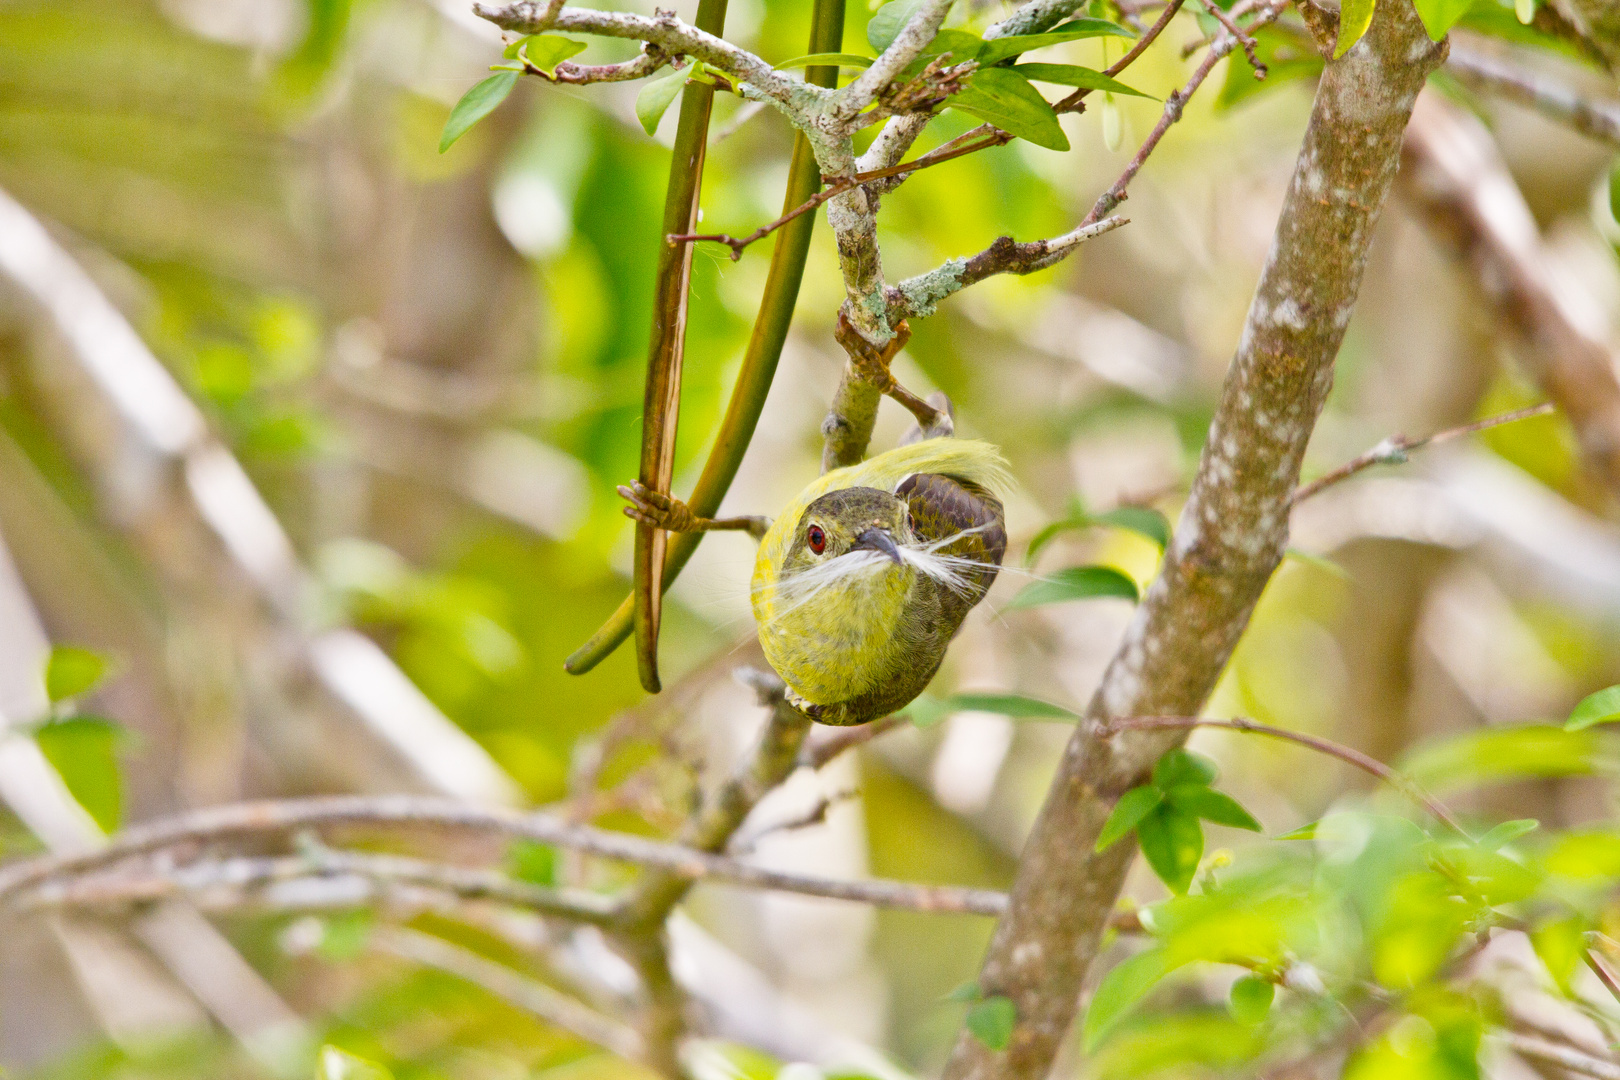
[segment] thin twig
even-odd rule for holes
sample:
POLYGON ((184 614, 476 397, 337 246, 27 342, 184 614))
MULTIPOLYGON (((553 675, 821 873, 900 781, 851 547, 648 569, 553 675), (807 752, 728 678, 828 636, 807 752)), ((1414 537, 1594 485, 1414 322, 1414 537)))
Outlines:
MULTIPOLYGON (((1156 21, 1117 62, 1105 69, 1103 73, 1110 77, 1116 76, 1128 67, 1163 33, 1182 6, 1184 0, 1170 0, 1156 21)), ((1079 88, 1053 106, 1058 113, 1077 111, 1083 108, 1083 100, 1092 91, 1088 88, 1079 88)))
POLYGON ((979 143, 952 146, 961 140, 954 140, 910 162, 860 173, 837 181, 779 217, 740 239, 726 234, 704 234, 680 233, 667 235, 666 240, 671 245, 704 241, 722 243, 731 248, 733 261, 739 260, 745 249, 803 214, 815 209, 831 199, 869 181, 905 175, 952 160, 991 146, 1005 144, 1012 136, 995 132, 979 143))
POLYGON ((1209 15, 1237 40, 1253 70, 1255 78, 1263 80, 1268 74, 1268 67, 1257 58, 1255 38, 1238 25, 1233 16, 1223 9, 1213 0, 1200 0, 1209 15))
POLYGON ((997 915, 1006 909, 1005 894, 951 886, 932 886, 892 881, 846 881, 772 870, 684 846, 568 823, 544 816, 426 796, 393 795, 387 796, 336 796, 240 803, 207 808, 127 828, 103 849, 72 856, 38 858, 0 868, 0 901, 9 901, 51 879, 92 873, 136 856, 186 845, 208 843, 254 835, 333 827, 447 829, 522 838, 612 859, 661 869, 687 879, 709 879, 740 885, 923 911, 997 915))
POLYGON ((1620 985, 1604 963, 1597 958, 1591 949, 1585 949, 1582 953, 1583 960, 1589 968, 1614 998, 1620 1003, 1620 985))
POLYGON ((1541 1038, 1513 1032, 1502 1032, 1502 1038, 1513 1051, 1523 1057, 1557 1066, 1571 1072, 1604 1080, 1620 1080, 1620 1065, 1541 1038))
POLYGON ((1295 505, 1327 488, 1344 480, 1372 466, 1380 464, 1404 464, 1409 458, 1410 452, 1431 445, 1454 440, 1474 433, 1521 420, 1550 413, 1556 409, 1553 403, 1545 402, 1439 432, 1429 436, 1414 438, 1399 434, 1386 438, 1362 454, 1317 479, 1299 486, 1292 495, 1291 504, 1295 505))
POLYGON ((1471 836, 1445 806, 1411 780, 1385 764, 1355 749, 1319 737, 1259 723, 1244 718, 1208 719, 1189 717, 1151 716, 1126 718, 1103 725, 1102 732, 1108 737, 1125 730, 1189 730, 1197 728, 1219 728, 1263 735, 1296 743, 1336 758, 1379 778, 1420 803, 1435 817, 1464 838, 1471 836))
POLYGON ((1612 99, 1596 100, 1583 95, 1573 86, 1537 71, 1509 63, 1488 54, 1454 43, 1445 66, 1465 84, 1475 89, 1490 92, 1533 109, 1561 124, 1613 147, 1620 146, 1620 103, 1612 99))
POLYGON ((848 750, 864 744, 908 723, 910 718, 906 714, 897 713, 860 726, 832 729, 833 733, 825 737, 807 742, 800 755, 799 764, 817 771, 848 750))

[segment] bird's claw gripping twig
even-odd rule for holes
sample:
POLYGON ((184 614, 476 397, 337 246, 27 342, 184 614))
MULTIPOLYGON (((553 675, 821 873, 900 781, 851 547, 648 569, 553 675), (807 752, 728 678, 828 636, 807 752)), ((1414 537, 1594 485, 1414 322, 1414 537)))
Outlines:
POLYGON ((910 339, 911 333, 907 321, 901 320, 896 327, 894 335, 881 347, 874 346, 856 330, 845 311, 840 312, 835 336, 848 355, 852 366, 861 379, 877 387, 879 391, 903 405, 917 420, 919 427, 926 431, 939 431, 946 434, 953 433, 951 417, 900 384, 892 374, 891 365, 894 358, 910 339))
POLYGON ((625 515, 642 524, 676 533, 685 533, 718 530, 746 531, 757 540, 761 540, 769 526, 769 518, 746 516, 716 519, 698 516, 682 501, 670 495, 652 490, 637 479, 630 486, 619 485, 617 491, 630 504, 623 508, 625 515))

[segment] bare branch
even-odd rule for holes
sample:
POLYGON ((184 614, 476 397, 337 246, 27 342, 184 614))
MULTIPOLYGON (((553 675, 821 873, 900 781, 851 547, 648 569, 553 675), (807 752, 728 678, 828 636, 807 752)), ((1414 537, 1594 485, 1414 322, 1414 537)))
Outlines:
POLYGON ((1185 509, 1159 576, 1148 590, 1067 749, 1024 851, 1009 913, 997 927, 979 982, 985 993, 1007 995, 1016 1005, 1017 1023, 1006 1051, 992 1051, 970 1036, 959 1037, 944 1080, 1036 1080, 1045 1076, 1067 1031, 1106 921, 1135 852, 1129 844, 1096 852, 1093 844, 1118 797, 1143 779, 1166 750, 1184 741, 1185 732, 1137 732, 1108 740, 1100 734, 1115 717, 1196 715, 1215 683, 1287 545, 1287 509, 1307 443, 1331 382, 1333 363, 1354 305, 1373 231, 1399 164, 1401 136, 1427 74, 1443 57, 1408 4, 1380 4, 1363 39, 1324 69, 1293 177, 1185 509))
POLYGON ((1497 57, 1453 43, 1446 68, 1473 89, 1495 94, 1535 110, 1554 121, 1611 146, 1620 147, 1620 101, 1610 100, 1597 101, 1583 95, 1571 85, 1533 70, 1507 62, 1497 57))
POLYGON ((1541 403, 1439 432, 1429 436, 1414 438, 1398 434, 1385 439, 1367 451, 1317 479, 1299 486, 1290 500, 1296 504, 1372 466, 1382 464, 1401 464, 1409 460, 1410 452, 1434 444, 1442 443, 1505 424, 1554 412, 1556 407, 1551 403, 1541 403))
POLYGON ((954 259, 933 271, 905 280, 888 290, 890 321, 897 322, 902 318, 933 315, 939 301, 973 284, 998 274, 1027 275, 1050 267, 1065 258, 1086 241, 1127 224, 1129 219, 1115 216, 1084 225, 1053 239, 1019 243, 1006 236, 1000 237, 985 250, 971 257, 954 259))
POLYGON ((491 7, 475 2, 475 13, 505 30, 526 34, 549 30, 590 34, 648 42, 670 56, 690 56, 728 74, 779 105, 797 123, 827 98, 828 91, 779 73, 763 59, 718 37, 685 23, 671 12, 660 11, 652 17, 563 6, 554 13, 534 0, 519 0, 503 7, 491 7))
POLYGON ((1558 1066, 1570 1072, 1603 1080, 1620 1080, 1620 1064, 1600 1059, 1561 1044, 1543 1038, 1515 1032, 1502 1032, 1502 1038, 1515 1053, 1530 1060, 1558 1066))
MULTIPOLYGON (((681 885, 700 879, 915 910, 949 913, 997 914, 1004 909, 1005 896, 981 890, 886 881, 843 881, 767 869, 702 850, 495 807, 478 807, 434 797, 394 795, 390 796, 338 796, 221 805, 130 827, 100 850, 74 855, 38 858, 0 868, 0 901, 21 905, 49 883, 56 889, 63 880, 106 871, 130 858, 188 845, 205 844, 259 835, 333 828, 454 830, 525 839, 662 870, 681 885)), ((415 875, 437 888, 472 891, 492 885, 489 879, 416 863, 391 864, 384 860, 355 863, 350 871, 403 878, 415 875)), ((614 921, 636 926, 652 904, 645 899, 621 908, 614 921)), ((601 921, 597 911, 565 909, 560 894, 546 901, 559 915, 601 921)), ((737 802, 719 801, 732 812, 747 795, 745 782, 735 787, 737 802)))
POLYGON ((909 722, 909 717, 902 713, 897 713, 860 726, 834 729, 823 729, 832 733, 821 738, 808 741, 800 755, 800 764, 814 770, 818 770, 848 750, 869 742, 909 722))

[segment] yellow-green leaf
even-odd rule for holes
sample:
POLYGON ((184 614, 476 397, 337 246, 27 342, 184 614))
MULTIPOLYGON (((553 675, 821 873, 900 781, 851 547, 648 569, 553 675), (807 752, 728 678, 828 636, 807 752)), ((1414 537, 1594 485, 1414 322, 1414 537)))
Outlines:
POLYGON ((1024 587, 1007 605, 1007 610, 1012 610, 1075 600, 1098 598, 1119 598, 1136 602, 1139 598, 1137 587, 1133 579, 1113 568, 1104 566, 1083 566, 1064 569, 1039 579, 1024 587))
POLYGON ((519 43, 518 55, 550 75, 554 75, 557 64, 569 59, 586 49, 586 43, 548 34, 530 36, 519 43))
POLYGON ((1345 0, 1341 7, 1339 30, 1333 58, 1342 57, 1365 33, 1369 26, 1375 10, 1375 0, 1345 0))
POLYGON ((976 116, 1013 135, 1049 149, 1065 151, 1071 147, 1050 104, 1014 69, 986 68, 978 71, 963 90, 946 100, 948 107, 976 116))
POLYGON ((1138 821, 1136 830, 1139 845, 1149 864, 1164 883, 1176 894, 1185 894, 1190 887, 1203 853, 1204 841, 1201 825, 1196 817, 1162 803, 1138 821))
POLYGON ((964 1021, 970 1033, 988 1048, 997 1051, 1005 1049, 1010 1042, 1017 1018, 1015 1005, 1010 998, 998 995, 983 999, 970 1008, 964 1021))
POLYGON ((648 136, 655 134, 661 118, 679 94, 687 79, 687 71, 676 71, 664 77, 647 82, 638 93, 635 103, 635 114, 648 136))
POLYGON ((865 68, 871 66, 874 58, 856 54, 840 53, 815 53, 794 58, 776 65, 777 70, 783 70, 814 66, 828 66, 865 68))
POLYGON ((1096 851, 1101 852, 1133 830, 1144 817, 1158 807, 1164 797, 1164 792, 1152 785, 1141 785, 1127 791, 1116 803, 1098 836, 1095 846, 1096 851))
POLYGON ((118 830, 123 814, 123 788, 117 752, 127 736, 118 724, 100 717, 81 716, 45 724, 36 730, 35 737, 40 750, 58 774, 67 790, 103 831, 110 833, 118 830))
POLYGON ((454 106, 441 134, 439 153, 444 153, 468 130, 497 107, 510 93, 519 77, 515 71, 501 71, 475 84, 454 106))
POLYGON ((1229 992, 1228 1005, 1231 1015, 1240 1023, 1250 1026, 1261 1024, 1268 1016, 1275 994, 1275 985, 1269 981, 1254 975, 1247 975, 1235 980, 1229 992))
POLYGON ((1615 685, 1598 691, 1584 698, 1575 708, 1567 719, 1564 726, 1567 731, 1578 731, 1597 724, 1620 721, 1620 685, 1615 685))
POLYGON ((110 663, 104 656, 89 650, 72 646, 56 646, 51 649, 46 665, 45 682, 48 699, 54 704, 85 694, 93 690, 104 679, 110 663))

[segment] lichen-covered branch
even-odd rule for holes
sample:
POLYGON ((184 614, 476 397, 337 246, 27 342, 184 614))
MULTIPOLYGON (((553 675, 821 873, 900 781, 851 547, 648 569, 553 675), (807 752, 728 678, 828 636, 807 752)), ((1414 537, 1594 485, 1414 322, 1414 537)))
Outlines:
POLYGON ((979 980, 984 993, 1010 996, 1019 1017, 1008 1049, 994 1052, 970 1036, 960 1038, 944 1073, 946 1080, 1044 1077, 1073 1019, 1079 992, 1134 851, 1127 843, 1096 852, 1093 845, 1116 799, 1143 778, 1163 752, 1183 739, 1185 732, 1133 732, 1107 737, 1108 721, 1143 715, 1197 715, 1233 649, 1287 544, 1287 510, 1307 442, 1332 379, 1333 362, 1356 299, 1372 233, 1398 167, 1402 133, 1426 75, 1442 59, 1443 47, 1433 45, 1408 2, 1381 2, 1366 37, 1324 70, 1293 177, 1186 507, 1159 578, 1151 585, 1065 754, 1044 807, 1026 844, 1010 912, 999 924, 979 980))
POLYGON ((937 34, 954 0, 924 0, 892 42, 863 73, 841 90, 836 92, 827 111, 829 119, 835 124, 846 125, 853 121, 858 113, 875 102, 883 91, 919 56, 937 34))
POLYGON ((725 72, 783 108, 792 118, 801 119, 825 100, 829 91, 781 73, 755 54, 684 22, 669 11, 650 16, 563 6, 549 19, 547 7, 532 0, 519 0, 509 5, 492 7, 475 3, 475 13, 505 30, 526 34, 550 30, 641 41, 654 45, 670 56, 690 56, 725 72))
POLYGON ((1419 209, 1435 235, 1476 267, 1477 279, 1516 341, 1516 356, 1574 427, 1586 466, 1620 499, 1620 383, 1616 377, 1617 356, 1607 343, 1589 334, 1576 297, 1560 287, 1548 269, 1538 227, 1489 134, 1474 120, 1437 98, 1424 97, 1407 132, 1402 190, 1409 203, 1419 209))
POLYGON ((932 315, 940 301, 960 290, 996 274, 1024 275, 1048 268, 1065 258, 1086 241, 1127 224, 1129 219, 1115 216, 1077 228, 1055 238, 1022 243, 1003 235, 983 251, 973 256, 951 260, 935 270, 905 280, 888 290, 890 321, 895 322, 908 317, 932 315))

